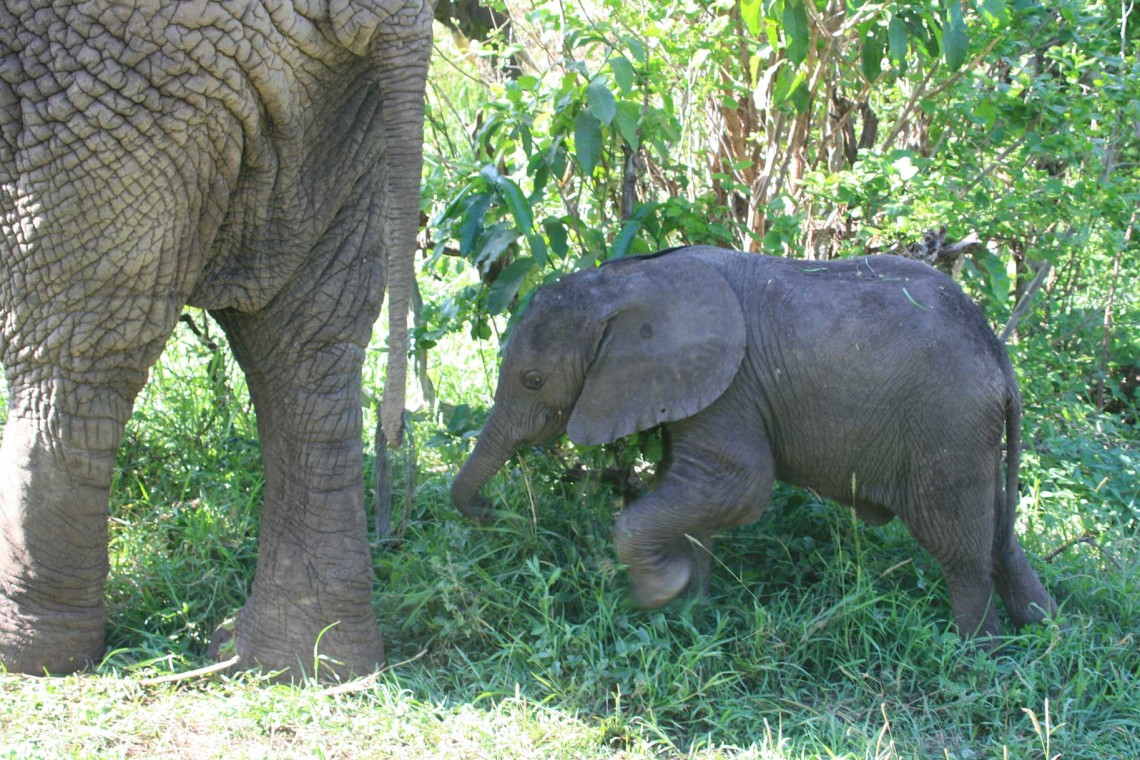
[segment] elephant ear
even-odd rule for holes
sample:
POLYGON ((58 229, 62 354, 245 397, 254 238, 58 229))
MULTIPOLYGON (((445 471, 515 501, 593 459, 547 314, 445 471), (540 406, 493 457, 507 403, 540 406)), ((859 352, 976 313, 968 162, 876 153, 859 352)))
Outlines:
POLYGON ((740 366, 745 350, 746 337, 743 313, 737 296, 723 276, 712 266, 688 256, 668 256, 617 262, 597 270, 601 281, 599 305, 600 336, 580 394, 569 418, 567 432, 573 443, 585 445, 603 443, 692 415, 710 405, 728 388, 740 366))

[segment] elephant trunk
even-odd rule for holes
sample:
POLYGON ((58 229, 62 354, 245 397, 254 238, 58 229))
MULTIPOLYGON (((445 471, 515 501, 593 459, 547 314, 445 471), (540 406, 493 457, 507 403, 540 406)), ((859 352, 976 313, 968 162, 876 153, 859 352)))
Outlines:
POLYGON ((499 439, 492 430, 490 419, 475 447, 453 482, 451 490, 451 500, 462 514, 473 520, 480 520, 490 517, 492 510, 490 501, 479 494, 480 489, 500 470, 515 451, 516 447, 499 439))

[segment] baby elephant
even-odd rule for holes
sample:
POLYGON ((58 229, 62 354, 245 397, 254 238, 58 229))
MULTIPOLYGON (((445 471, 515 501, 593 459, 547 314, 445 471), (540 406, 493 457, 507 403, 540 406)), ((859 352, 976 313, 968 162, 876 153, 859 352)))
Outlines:
POLYGON ((1020 396, 1011 364, 981 312, 949 278, 921 263, 886 255, 826 262, 800 261, 705 247, 691 247, 622 260, 570 275, 536 293, 505 349, 493 409, 469 459, 453 483, 452 500, 467 517, 482 518, 491 510, 479 490, 521 445, 540 443, 565 432, 575 444, 600 444, 663 424, 670 450, 655 489, 632 503, 617 518, 614 531, 618 554, 631 573, 636 601, 646 607, 659 606, 683 591, 700 568, 685 536, 706 540, 717 531, 759 519, 776 479, 803 486, 851 506, 862 520, 878 526, 897 516, 943 567, 949 589, 954 621, 961 635, 996 635, 999 627, 991 598, 995 584, 1015 625, 1037 622, 1057 611, 1014 536, 1020 444, 1020 396))

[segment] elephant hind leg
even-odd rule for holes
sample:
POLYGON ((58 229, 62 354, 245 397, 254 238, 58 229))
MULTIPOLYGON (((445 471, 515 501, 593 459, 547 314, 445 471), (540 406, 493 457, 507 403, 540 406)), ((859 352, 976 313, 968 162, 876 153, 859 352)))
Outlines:
POLYGON ((978 485, 931 483, 918 507, 905 510, 901 517, 915 540, 932 554, 942 567, 950 595, 952 617, 959 634, 967 638, 997 636, 999 628, 993 600, 994 570, 992 552, 994 529, 992 506, 992 490, 983 478, 978 485))
POLYGON ((994 586, 991 569, 987 563, 978 562, 973 555, 956 560, 941 562, 950 593, 951 609, 955 627, 963 638, 979 637, 984 639, 998 635, 999 627, 993 599, 994 586))
POLYGON ((109 569, 107 549, 110 490, 116 452, 137 395, 181 312, 180 298, 150 291, 135 273, 123 273, 117 281, 62 278, 67 286, 60 293, 57 282, 33 262, 17 258, 5 286, 21 285, 16 297, 2 303, 6 325, 16 325, 14 333, 4 335, 6 372, 10 396, 0 452, 0 663, 12 671, 40 674, 72 672, 101 659, 104 639, 104 585, 109 569))
POLYGON ((256 573, 251 592, 235 621, 232 641, 241 666, 285 671, 284 678, 333 673, 341 677, 373 671, 383 658, 383 647, 372 603, 373 568, 364 510, 361 370, 372 317, 379 308, 381 278, 368 261, 347 261, 344 266, 327 267, 334 279, 324 282, 318 274, 300 279, 262 313, 245 314, 224 310, 216 314, 246 375, 257 418, 266 478, 256 573))
POLYGON ((29 383, 27 378, 13 372, 9 413, 0 448, 0 663, 10 671, 36 674, 73 672, 102 659, 104 637, 103 589, 108 570, 108 501, 116 451, 135 396, 145 378, 145 369, 139 366, 117 382, 80 382, 62 377, 68 373, 56 365, 40 382, 29 383))
POLYGON ((114 451, 82 452, 53 440, 37 420, 17 415, 8 419, 0 452, 0 664, 10 671, 42 675, 73 672, 101 659, 104 633, 103 588, 108 569, 106 546, 108 493, 114 451))

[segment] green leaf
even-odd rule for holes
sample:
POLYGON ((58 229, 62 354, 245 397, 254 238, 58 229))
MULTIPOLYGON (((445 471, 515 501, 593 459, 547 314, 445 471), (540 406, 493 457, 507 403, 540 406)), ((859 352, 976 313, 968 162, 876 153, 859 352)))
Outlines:
POLYGON ((484 318, 480 318, 472 321, 471 326, 471 336, 475 341, 484 340, 489 340, 492 336, 492 331, 488 321, 484 318))
POLYGON ((641 226, 643 214, 639 213, 634 215, 623 227, 619 233, 614 239, 608 254, 608 258, 612 259, 624 257, 641 226))
POLYGON ((786 0, 782 20, 783 25, 787 40, 787 56, 794 64, 800 64, 806 59, 810 42, 810 33, 806 11, 802 0, 786 0))
POLYGON ((793 89, 790 96, 791 101, 795 109, 797 114, 804 114, 808 109, 811 102, 810 93, 810 89, 807 81, 801 78, 800 84, 793 89))
POLYGON ((645 46, 637 38, 626 35, 622 35, 621 39, 638 62, 644 66, 648 63, 648 57, 645 46))
POLYGON ((615 124, 624 141, 635 151, 639 148, 640 138, 638 129, 641 115, 641 105, 627 101, 623 101, 617 104, 617 110, 615 118, 615 124))
POLYGON ((882 75, 882 62, 884 51, 884 41, 881 28, 876 27, 869 28, 864 36, 862 51, 862 72, 867 81, 873 83, 882 75))
POLYGON ((1006 0, 981 0, 979 9, 982 15, 993 29, 1008 24, 1010 19, 1008 6, 1006 0))
MULTIPOLYGON (((766 68, 761 76, 752 78, 756 83, 753 95, 757 108, 763 111, 768 109, 774 101, 779 103, 779 97, 776 91, 779 81, 773 83, 781 69, 785 68, 785 60, 779 58, 773 65, 766 68)), ((759 62, 759 56, 754 56, 752 61, 759 62)))
POLYGON ((553 217, 549 217, 543 220, 542 225, 547 237, 550 241, 550 245, 555 255, 561 258, 565 258, 568 252, 568 233, 562 220, 553 217))
POLYGON ((549 260, 549 256, 546 243, 542 236, 534 233, 526 235, 532 257, 539 268, 545 267, 549 260))
POLYGON ((529 202, 517 184, 509 178, 499 177, 496 186, 503 198, 507 207, 515 221, 518 229, 525 233, 529 232, 533 226, 533 214, 529 202))
POLYGON ((560 134, 552 144, 550 148, 546 153, 546 160, 551 172, 556 179, 560 180, 566 175, 567 161, 567 155, 562 143, 563 138, 560 134))
POLYGON ((471 254, 475 242, 482 228, 484 218, 494 195, 490 192, 484 192, 472 197, 466 210, 460 232, 460 254, 466 257, 471 254))
POLYGON ((626 57, 619 56, 610 60, 610 67, 614 75, 616 81, 623 94, 629 95, 633 88, 635 80, 635 72, 632 65, 626 57))
POLYGON ((498 170, 494 164, 485 164, 480 171, 480 176, 488 183, 493 186, 497 184, 501 176, 498 170))
POLYGON ((762 28, 763 10, 764 0, 741 0, 740 4, 741 16, 749 31, 754 36, 759 36, 762 28))
POLYGON ((520 232, 511 225, 501 222, 490 227, 487 234, 480 239, 480 244, 475 256, 475 262, 484 272, 491 266, 506 249, 516 242, 520 236, 520 232))
POLYGON ((517 294, 526 278, 537 266, 534 260, 529 257, 521 257, 505 267, 489 288, 487 299, 487 310, 490 315, 498 315, 505 311, 517 294))
POLYGON ((582 110, 575 119, 575 150, 578 161, 583 171, 587 176, 592 175, 600 160, 603 140, 600 121, 587 110, 582 110))
POLYGON ((587 104, 590 112, 601 124, 609 125, 612 121, 616 111, 616 99, 602 78, 594 78, 587 87, 585 92, 587 104))
POLYGON ((962 13, 960 0, 949 0, 946 10, 946 19, 943 31, 942 42, 946 63, 951 71, 957 71, 966 60, 969 48, 968 37, 962 13))
POLYGON ((780 68, 776 76, 776 80, 773 91, 773 100, 776 105, 792 104, 797 113, 803 113, 810 103, 810 94, 804 71, 795 72, 791 67, 784 66, 780 68))
POLYGON ((915 49, 921 57, 923 52, 932 57, 939 56, 941 49, 939 40, 941 32, 938 24, 930 13, 925 13, 920 16, 908 16, 905 20, 912 40, 922 44, 920 48, 916 43, 915 49))
POLYGON ((888 26, 888 41, 890 58, 895 64, 901 66, 905 65, 908 47, 908 34, 905 22, 900 18, 895 16, 890 19, 888 26))
POLYGON ((915 306, 925 311, 930 311, 930 309, 922 304, 915 300, 906 287, 905 286, 902 290, 908 301, 915 306))

